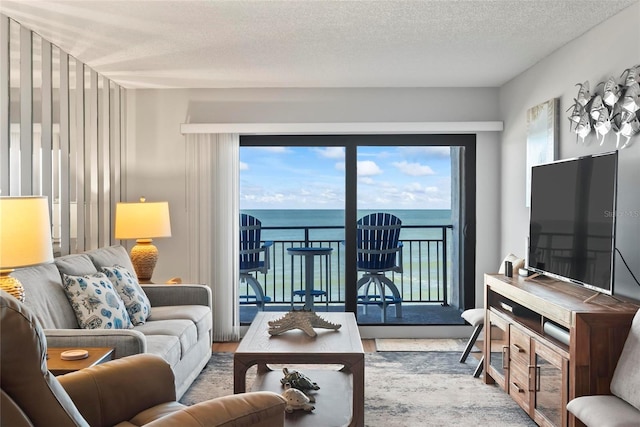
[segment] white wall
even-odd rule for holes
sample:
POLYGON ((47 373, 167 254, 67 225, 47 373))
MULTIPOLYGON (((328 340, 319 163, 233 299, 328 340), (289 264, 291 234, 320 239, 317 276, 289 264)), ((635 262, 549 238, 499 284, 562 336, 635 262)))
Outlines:
MULTIPOLYGON (((559 159, 568 158, 615 150, 615 136, 612 131, 601 147, 594 137, 589 137, 586 144, 576 141, 576 136, 570 132, 566 109, 572 105, 577 93, 576 83, 588 80, 592 89, 599 82, 611 75, 618 78, 623 70, 640 62, 640 3, 632 6, 566 45, 502 87, 499 92, 501 118, 504 122, 501 150, 501 192, 503 201, 500 214, 502 222, 501 235, 501 253, 511 252, 524 255, 525 238, 528 233, 529 212, 525 205, 526 110, 551 98, 559 98, 560 114, 559 159)), ((627 214, 618 217, 617 232, 617 245, 636 275, 640 277, 640 154, 640 136, 636 136, 634 145, 619 152, 618 203, 618 212, 627 214)), ((640 288, 635 283, 617 256, 615 293, 640 299, 640 288)))
MULTIPOLYGON (((126 200, 133 201, 143 195, 149 200, 169 200, 172 222, 172 238, 155 240, 160 256, 153 280, 161 282, 175 275, 189 281, 187 249, 188 224, 185 209, 185 170, 190 166, 185 163, 185 141, 179 130, 180 123, 358 122, 498 121, 498 90, 490 88, 437 88, 421 89, 309 89, 145 90, 127 90, 127 114, 126 181, 126 200)), ((495 271, 502 257, 499 251, 499 167, 500 163, 499 132, 484 132, 477 136, 477 189, 478 193, 477 216, 478 241, 481 248, 477 253, 477 302, 482 302, 482 274, 486 271, 495 271)))

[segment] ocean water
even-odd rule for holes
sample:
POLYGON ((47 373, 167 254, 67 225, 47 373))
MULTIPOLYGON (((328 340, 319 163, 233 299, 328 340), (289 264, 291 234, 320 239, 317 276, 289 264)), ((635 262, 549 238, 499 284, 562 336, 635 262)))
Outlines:
MULTIPOLYGON (((344 240, 344 210, 335 210, 329 209, 323 210, 286 209, 282 210, 241 210, 241 213, 252 215, 260 220, 263 228, 278 227, 286 227, 285 229, 271 230, 262 230, 262 240, 304 240, 304 230, 299 227, 332 227, 317 230, 309 229, 309 237, 311 241, 334 240, 344 240)), ((405 227, 410 226, 441 225, 451 225, 451 210, 386 210, 382 212, 394 214, 402 221, 401 239, 421 239, 430 238, 441 234, 440 229, 410 228, 405 227)), ((358 218, 379 211, 373 210, 358 210, 358 218)))

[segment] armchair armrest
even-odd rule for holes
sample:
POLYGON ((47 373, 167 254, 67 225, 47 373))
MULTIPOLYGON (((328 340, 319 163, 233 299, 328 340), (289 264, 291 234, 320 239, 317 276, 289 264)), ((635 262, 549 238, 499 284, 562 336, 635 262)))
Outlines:
POLYGON ((147 354, 142 354, 109 362, 57 377, 59 381, 71 398, 79 411, 88 423, 93 426, 115 425, 123 421, 127 421, 144 410, 163 403, 175 401, 174 375, 168 363, 158 356, 147 354))
POLYGON ((175 411, 144 425, 156 427, 170 426, 181 427, 221 426, 236 427, 271 427, 284 425, 285 401, 280 395, 270 392, 256 392, 225 396, 207 401, 188 407, 184 407, 175 401, 174 375, 168 364, 158 356, 145 354, 112 361, 61 376, 57 378, 89 425, 96 426, 116 425, 121 422, 143 417, 137 421, 143 421, 146 410, 165 403, 165 409, 175 411))
POLYGON ((150 427, 188 427, 213 426, 220 427, 224 426, 231 427, 272 427, 284 425, 285 409, 285 400, 278 394, 271 392, 252 392, 225 396, 199 403, 168 415, 146 425, 150 427))
POLYGON ((48 347, 74 347, 78 348, 91 347, 109 347, 114 348, 114 358, 120 358, 136 354, 147 352, 147 344, 146 337, 139 331, 128 329, 44 329, 48 347))
POLYGON ((152 307, 155 306, 195 305, 204 305, 212 308, 212 295, 211 290, 208 286, 193 284, 177 284, 173 285, 157 284, 146 284, 141 286, 150 301, 152 307))

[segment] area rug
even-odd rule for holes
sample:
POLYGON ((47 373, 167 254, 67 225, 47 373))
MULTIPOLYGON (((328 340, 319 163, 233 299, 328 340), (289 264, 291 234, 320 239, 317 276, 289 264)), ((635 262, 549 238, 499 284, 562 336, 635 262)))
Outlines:
POLYGON ((464 349, 467 341, 463 339, 375 339, 376 349, 378 351, 447 351, 457 351, 462 352, 464 349))
MULTIPOLYGON (((455 426, 532 426, 536 425, 517 404, 495 385, 487 385, 472 376, 476 361, 470 357, 465 364, 458 363, 459 352, 377 352, 365 354, 365 425, 371 427, 455 426)), ((180 401, 188 405, 223 395, 233 394, 233 382, 232 353, 215 353, 206 367, 180 401)), ((256 373, 251 369, 248 376, 248 386, 251 382, 250 376, 256 373)), ((322 386, 322 379, 314 379, 322 386)), ((303 367, 295 366, 303 372, 303 367)))

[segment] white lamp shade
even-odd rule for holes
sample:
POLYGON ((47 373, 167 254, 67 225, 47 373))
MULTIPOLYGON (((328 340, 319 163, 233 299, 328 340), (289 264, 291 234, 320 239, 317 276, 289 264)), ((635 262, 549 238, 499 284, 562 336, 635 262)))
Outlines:
POLYGON ((155 202, 151 203, 143 202, 137 203, 117 203, 116 207, 115 236, 116 239, 149 239, 159 237, 171 237, 171 229, 168 202, 155 202))
POLYGON ((47 197, 0 197, 0 269, 11 269, 19 267, 24 267, 53 261, 53 254, 48 202, 47 197))

